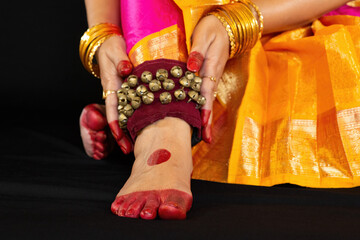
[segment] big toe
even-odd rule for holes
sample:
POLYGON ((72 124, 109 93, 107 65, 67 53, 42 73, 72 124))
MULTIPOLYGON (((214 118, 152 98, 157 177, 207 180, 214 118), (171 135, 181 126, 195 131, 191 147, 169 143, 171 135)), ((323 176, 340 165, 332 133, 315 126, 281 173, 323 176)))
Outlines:
POLYGON ((82 112, 80 121, 83 126, 94 131, 99 131, 105 129, 107 122, 105 115, 105 112, 104 107, 98 104, 90 104, 85 107, 82 112))
POLYGON ((178 190, 174 190, 173 189, 169 190, 165 190, 161 193, 162 197, 162 202, 158 210, 159 217, 163 219, 185 219, 187 213, 190 209, 192 204, 192 195, 189 194, 178 190))

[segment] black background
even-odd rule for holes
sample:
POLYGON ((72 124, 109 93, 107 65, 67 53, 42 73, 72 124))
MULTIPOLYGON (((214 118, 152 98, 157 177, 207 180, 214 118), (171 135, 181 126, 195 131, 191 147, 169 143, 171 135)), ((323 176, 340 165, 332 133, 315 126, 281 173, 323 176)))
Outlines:
POLYGON ((287 185, 276 186, 272 188, 213 183, 193 180, 192 185, 194 196, 193 207, 185 221, 148 221, 115 217, 110 211, 110 205, 117 192, 127 179, 131 169, 132 156, 124 156, 117 150, 108 160, 96 161, 89 158, 84 154, 79 136, 78 119, 82 108, 89 103, 101 102, 101 83, 84 70, 78 56, 79 39, 87 27, 83 1, 3 1, 1 9, 1 49, 3 53, 1 59, 1 106, 0 173, 0 239, 160 239, 224 239, 358 239, 360 231, 360 189, 310 189, 287 185))

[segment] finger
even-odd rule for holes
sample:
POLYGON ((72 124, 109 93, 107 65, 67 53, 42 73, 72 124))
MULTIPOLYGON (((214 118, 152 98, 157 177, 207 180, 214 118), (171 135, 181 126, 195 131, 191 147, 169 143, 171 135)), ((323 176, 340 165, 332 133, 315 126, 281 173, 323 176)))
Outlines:
POLYGON ((204 55, 201 53, 195 50, 192 50, 192 51, 189 55, 187 63, 187 69, 190 71, 194 72, 198 72, 200 70, 204 60, 204 55))
MULTIPOLYGON (((213 107, 214 95, 215 82, 211 81, 209 76, 205 76, 204 78, 203 76, 203 81, 201 91, 201 95, 202 95, 206 98, 206 102, 204 106, 203 106, 201 110, 202 132, 202 138, 205 142, 210 143, 212 142, 212 135, 211 131, 212 121, 213 112, 212 111, 213 107)), ((206 62, 204 64, 206 67, 206 62)))
MULTIPOLYGON (((125 43, 123 40, 114 38, 109 38, 110 41, 103 44, 109 44, 104 46, 104 51, 99 56, 100 73, 102 84, 104 90, 115 90, 121 89, 122 79, 119 75, 117 67, 123 63, 129 60, 126 54, 125 43)), ((106 116, 112 133, 116 141, 124 153, 127 154, 132 151, 132 143, 128 137, 124 134, 118 123, 118 99, 116 94, 109 94, 105 100, 106 112, 106 116)))
POLYGON ((203 64, 203 66, 200 71, 200 76, 203 76, 203 81, 201 89, 201 94, 206 98, 206 102, 202 108, 201 114, 203 131, 202 129, 202 137, 205 142, 211 143, 212 139, 212 134, 211 130, 213 113, 213 102, 215 99, 215 92, 217 88, 218 82, 222 74, 228 57, 226 53, 227 49, 223 45, 221 39, 215 39, 208 48, 207 57, 203 64))
POLYGON ((132 71, 133 67, 129 60, 122 60, 118 63, 117 68, 117 70, 120 77, 123 78, 127 77, 132 71))
POLYGON ((116 49, 112 50, 111 48, 111 53, 114 51, 118 53, 116 54, 110 54, 108 55, 109 57, 116 67, 116 69, 120 77, 123 78, 127 77, 132 71, 133 67, 126 53, 126 44, 124 38, 119 36, 116 36, 119 45, 119 49, 116 49), (120 50, 120 51, 117 50, 121 49, 120 50))
POLYGON ((196 27, 194 30, 192 37, 192 45, 190 53, 188 58, 187 65, 188 70, 194 72, 199 72, 202 67, 203 63, 206 58, 206 54, 209 47, 211 43, 214 39, 215 37, 214 33, 207 31, 207 27, 205 26, 206 22, 206 18, 205 21, 200 21, 200 22, 196 27))

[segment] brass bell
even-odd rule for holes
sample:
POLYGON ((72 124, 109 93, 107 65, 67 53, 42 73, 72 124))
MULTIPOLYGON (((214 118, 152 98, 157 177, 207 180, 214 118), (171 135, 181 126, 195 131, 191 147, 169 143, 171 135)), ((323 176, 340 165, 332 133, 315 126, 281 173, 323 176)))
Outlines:
POLYGON ((148 92, 148 93, 142 96, 142 100, 144 104, 151 104, 154 100, 154 94, 152 92, 148 92))
POLYGON ((130 87, 135 87, 138 83, 138 77, 135 75, 130 75, 129 77, 128 75, 127 81, 130 87))
POLYGON ((201 88, 201 85, 197 83, 193 82, 191 84, 191 89, 193 89, 195 91, 199 92, 201 88))
POLYGON ((123 111, 122 111, 125 115, 127 117, 131 117, 134 112, 134 110, 130 104, 127 104, 123 109, 123 111))
POLYGON ((125 106, 127 103, 127 96, 124 94, 119 94, 118 97, 118 101, 119 105, 125 106))
POLYGON ((185 73, 185 77, 190 80, 193 80, 195 78, 195 74, 193 72, 187 71, 185 73))
POLYGON ((136 98, 137 94, 135 90, 133 89, 129 89, 127 92, 127 97, 128 101, 131 101, 135 96, 136 98))
POLYGON ((147 83, 149 83, 152 79, 153 78, 152 73, 148 71, 144 71, 141 75, 141 78, 142 82, 147 83))
POLYGON ((191 81, 185 77, 182 77, 179 81, 180 84, 185 87, 190 87, 191 83, 191 81))
POLYGON ((124 108, 124 106, 122 105, 118 105, 118 111, 119 113, 123 112, 124 108))
POLYGON ((202 78, 198 76, 195 76, 193 80, 194 83, 197 83, 201 85, 202 83, 202 78))
POLYGON ((128 82, 124 82, 121 86, 121 88, 127 91, 130 89, 130 86, 128 82))
POLYGON ((178 66, 175 66, 171 68, 170 72, 172 76, 176 78, 180 78, 183 74, 183 72, 182 68, 178 66))
POLYGON ((144 85, 140 85, 136 88, 136 92, 138 96, 142 96, 146 94, 148 92, 146 87, 144 85))
POLYGON ((168 79, 164 80, 163 84, 163 88, 166 90, 170 90, 174 89, 175 85, 174 81, 171 79, 168 79))
POLYGON ((184 100, 186 97, 186 92, 182 89, 177 89, 176 91, 175 89, 174 95, 177 100, 184 100))
POLYGON ((122 88, 118 90, 117 91, 117 95, 119 98, 119 95, 127 95, 127 90, 122 88))
POLYGON ((200 95, 199 94, 197 101, 196 102, 200 105, 202 106, 205 105, 206 101, 206 98, 204 96, 200 95))
POLYGON ((124 113, 120 113, 119 116, 119 124, 121 128, 125 128, 127 124, 128 119, 124 113))
POLYGON ((197 101, 198 97, 199 97, 199 93, 193 90, 190 90, 188 93, 188 95, 190 98, 188 102, 190 102, 192 100, 197 101))
POLYGON ((141 98, 139 97, 134 97, 131 102, 131 107, 132 105, 133 109, 138 109, 141 105, 141 98))
POLYGON ((158 80, 155 79, 153 80, 149 83, 149 87, 151 91, 155 92, 160 90, 162 88, 161 86, 161 82, 158 80))
POLYGON ((163 104, 167 104, 171 102, 172 100, 171 94, 168 92, 164 92, 160 94, 160 102, 163 104))
POLYGON ((168 78, 168 71, 165 69, 158 69, 156 72, 156 79, 160 80, 161 81, 162 81, 168 78))

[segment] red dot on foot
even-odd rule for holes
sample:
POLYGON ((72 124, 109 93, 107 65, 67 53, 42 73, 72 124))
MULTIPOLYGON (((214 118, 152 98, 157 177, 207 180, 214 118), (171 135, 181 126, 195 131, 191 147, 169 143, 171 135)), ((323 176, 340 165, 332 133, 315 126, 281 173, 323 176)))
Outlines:
POLYGON ((149 166, 152 166, 160 164, 169 160, 171 156, 171 154, 168 150, 164 149, 159 149, 152 153, 147 162, 149 166))

